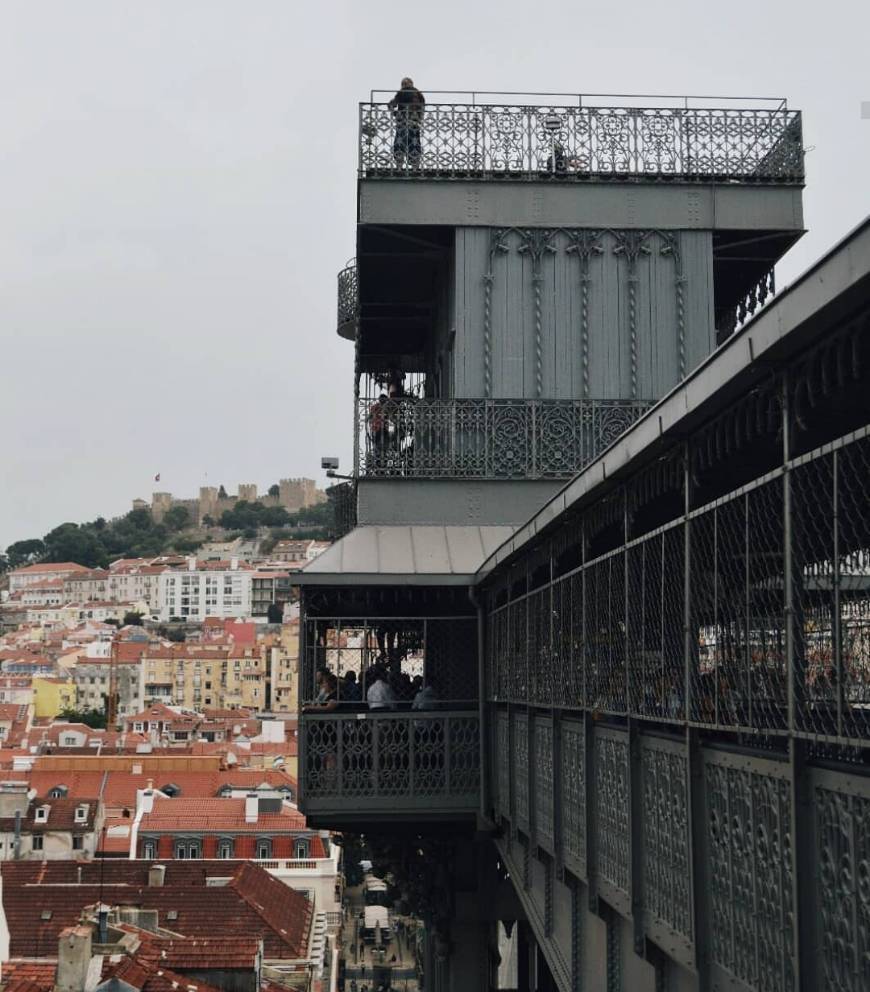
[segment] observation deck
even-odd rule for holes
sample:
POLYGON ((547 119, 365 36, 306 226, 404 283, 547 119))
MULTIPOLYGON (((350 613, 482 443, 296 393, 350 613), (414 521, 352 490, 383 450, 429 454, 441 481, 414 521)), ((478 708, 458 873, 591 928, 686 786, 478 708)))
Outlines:
POLYGON ((385 91, 372 91, 370 102, 359 104, 359 173, 361 178, 454 180, 458 179, 581 182, 609 181, 630 182, 657 180, 696 183, 725 182, 803 184, 804 162, 800 111, 789 109, 785 100, 769 99, 754 101, 698 97, 625 97, 573 94, 434 93, 411 125, 419 130, 420 154, 402 157, 396 155, 396 115, 385 91))

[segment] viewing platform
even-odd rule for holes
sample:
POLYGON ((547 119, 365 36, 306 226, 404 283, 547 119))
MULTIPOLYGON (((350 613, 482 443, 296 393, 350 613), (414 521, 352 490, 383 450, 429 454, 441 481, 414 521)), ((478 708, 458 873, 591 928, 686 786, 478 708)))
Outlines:
POLYGON ((659 180, 698 183, 721 182, 803 184, 804 172, 801 114, 779 99, 739 100, 721 98, 441 92, 426 93, 427 105, 407 120, 419 135, 420 153, 403 158, 395 154, 396 111, 388 105, 392 92, 372 91, 370 102, 359 104, 359 173, 361 178, 463 179, 578 182, 659 180))

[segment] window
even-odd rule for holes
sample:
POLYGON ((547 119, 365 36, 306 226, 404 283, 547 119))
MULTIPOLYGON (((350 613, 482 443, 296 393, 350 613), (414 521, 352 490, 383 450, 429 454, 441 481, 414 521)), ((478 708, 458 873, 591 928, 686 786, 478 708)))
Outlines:
POLYGON ((64 746, 75 746, 77 742, 77 738, 73 735, 64 735, 63 742, 64 746))
POLYGON ((229 859, 233 858, 234 846, 233 840, 229 838, 223 838, 219 840, 218 847, 218 858, 223 859, 229 859))
POLYGON ((48 818, 49 808, 48 806, 42 806, 37 808, 35 812, 35 822, 43 823, 47 822, 48 818))
POLYGON ((270 859, 272 855, 272 843, 270 838, 261 838, 257 840, 256 847, 256 857, 259 859, 270 859))
POLYGON ((84 840, 83 836, 79 835, 74 835, 72 839, 72 846, 73 850, 83 850, 84 848, 83 840, 84 840))
POLYGON ((157 845, 155 840, 144 840, 142 846, 142 857, 147 860, 154 860, 156 856, 157 845))
POLYGON ((74 818, 76 823, 83 823, 87 821, 88 811, 88 805, 81 805, 76 807, 74 818))
POLYGON ((178 839, 175 843, 175 857, 178 859, 198 859, 202 857, 201 846, 201 841, 198 839, 178 839))
POLYGON ((40 834, 35 834, 32 838, 32 851, 43 851, 43 836, 40 834))
POLYGON ((297 839, 295 843, 295 858, 300 859, 307 859, 309 856, 309 840, 297 839))

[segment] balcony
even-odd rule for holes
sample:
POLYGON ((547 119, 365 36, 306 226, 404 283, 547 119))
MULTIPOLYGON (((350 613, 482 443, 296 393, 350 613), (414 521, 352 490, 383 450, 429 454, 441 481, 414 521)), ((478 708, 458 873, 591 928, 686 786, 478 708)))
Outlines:
POLYGON ((564 182, 666 180, 697 183, 720 182, 802 184, 804 176, 801 114, 779 100, 738 101, 722 100, 722 107, 692 106, 707 98, 680 98, 560 96, 561 106, 550 102, 552 95, 481 94, 489 99, 504 97, 506 102, 480 103, 475 93, 468 102, 427 102, 417 123, 398 120, 386 100, 360 104, 359 170, 361 178, 552 180, 564 182), (619 103, 631 98, 633 106, 598 106, 599 101, 619 103))
POLYGON ((301 717, 301 780, 300 805, 306 815, 329 814, 332 822, 345 815, 359 821, 369 814, 406 813, 421 818, 425 814, 455 816, 475 813, 479 802, 479 718, 476 711, 447 711, 376 712, 312 714, 301 717))
POLYGON ((316 699, 315 673, 326 668, 337 676, 338 709, 330 712, 303 712, 300 718, 300 806, 307 815, 328 816, 331 824, 342 818, 362 822, 371 814, 461 816, 475 812, 478 803, 479 763, 477 620, 469 616, 430 617, 352 617, 306 618, 303 627, 303 668, 299 694, 305 702, 316 699), (375 665, 380 666, 396 697, 391 709, 370 710, 365 699, 375 665), (427 709, 411 709, 420 683, 428 685, 427 709), (363 692, 352 692, 355 683, 363 692))
POLYGON ((611 444, 654 404, 648 400, 501 400, 467 399, 445 400, 409 398, 382 402, 376 408, 370 400, 358 402, 356 474, 365 478, 568 479, 611 444))
POLYGON ((359 284, 356 263, 356 259, 351 259, 338 275, 337 286, 337 330, 339 335, 350 340, 354 340, 356 331, 356 324, 359 311, 359 284))

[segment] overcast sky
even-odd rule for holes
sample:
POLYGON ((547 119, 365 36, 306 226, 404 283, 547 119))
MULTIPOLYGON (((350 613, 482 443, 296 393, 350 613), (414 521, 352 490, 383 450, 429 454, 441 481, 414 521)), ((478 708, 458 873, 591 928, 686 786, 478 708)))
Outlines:
POLYGON ((192 496, 202 484, 270 483, 285 475, 321 476, 319 456, 336 453, 349 467, 352 423, 352 346, 335 335, 335 275, 354 251, 356 105, 373 88, 390 88, 408 73, 423 90, 466 88, 493 90, 782 95, 805 113, 808 185, 804 202, 808 233, 777 270, 781 287, 870 212, 870 121, 861 118, 861 102, 870 100, 870 5, 837 1, 782 4, 614 3, 443 0, 433 3, 176 0, 0 0, 0 547, 63 522, 117 515, 156 488, 192 496))

